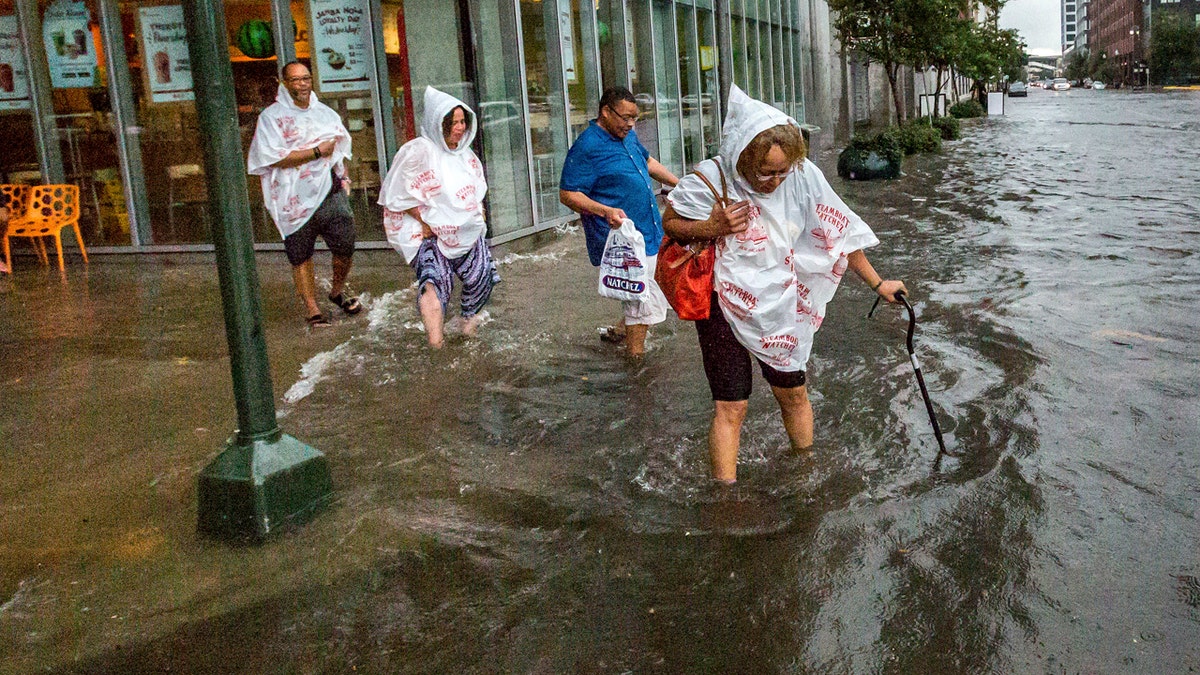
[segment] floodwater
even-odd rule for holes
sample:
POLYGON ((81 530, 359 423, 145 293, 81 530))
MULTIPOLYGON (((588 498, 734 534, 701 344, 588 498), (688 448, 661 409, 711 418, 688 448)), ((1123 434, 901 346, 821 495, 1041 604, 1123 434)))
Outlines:
POLYGON ((692 325, 673 320, 653 330, 647 359, 631 364, 595 335, 616 311, 598 298, 578 230, 531 253, 501 257, 503 281, 477 340, 454 339, 438 354, 425 349, 411 287, 377 291, 358 333, 308 361, 278 404, 284 430, 328 452, 337 488, 336 501, 316 521, 265 546, 245 549, 189 542, 174 555, 207 561, 210 573, 236 577, 233 587, 170 609, 174 627, 131 634, 125 644, 63 667, 73 672, 678 673, 1175 673, 1200 669, 1200 348, 1200 206, 1200 93, 1033 92, 1009 103, 1006 116, 964 124, 964 140, 947 144, 942 156, 909 157, 896 181, 849 184, 832 176, 833 155, 821 158, 835 187, 875 229, 883 243, 869 254, 880 273, 907 281, 919 319, 915 344, 952 457, 940 457, 905 350, 903 309, 885 307, 867 320, 872 294, 848 275, 818 336, 809 372, 818 438, 811 457, 792 456, 767 385, 757 378, 744 431, 737 492, 718 496, 708 487, 705 438, 711 409, 692 325))

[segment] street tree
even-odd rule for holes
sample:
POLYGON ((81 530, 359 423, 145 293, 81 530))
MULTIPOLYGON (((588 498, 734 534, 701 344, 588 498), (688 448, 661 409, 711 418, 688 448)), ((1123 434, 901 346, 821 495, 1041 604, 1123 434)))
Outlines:
POLYGON ((1089 77, 1089 52, 1085 49, 1080 49, 1072 52, 1071 56, 1064 70, 1064 77, 1071 81, 1078 82, 1083 80, 1089 77))
POLYGON ((1011 29, 999 29, 994 20, 979 24, 973 24, 967 38, 959 68, 960 72, 973 80, 973 91, 981 104, 986 104, 986 94, 991 85, 997 84, 1006 78, 1010 80, 1019 79, 1026 60, 1025 53, 1025 44, 1016 31, 1011 29))
POLYGON ((1152 25, 1150 58, 1151 74, 1157 83, 1181 83, 1200 73, 1200 28, 1186 16, 1170 10, 1156 11, 1152 25))

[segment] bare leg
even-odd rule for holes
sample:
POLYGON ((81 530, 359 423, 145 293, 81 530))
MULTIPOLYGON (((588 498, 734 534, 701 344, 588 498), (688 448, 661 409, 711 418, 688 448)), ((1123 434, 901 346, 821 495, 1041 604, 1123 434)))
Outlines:
POLYGON ((482 321, 482 318, 480 314, 476 314, 464 320, 462 327, 462 333, 467 336, 473 336, 477 330, 482 321))
POLYGON ((709 436, 711 475, 714 480, 727 483, 736 482, 737 457, 740 443, 741 427, 748 408, 748 400, 740 401, 715 401, 715 409, 709 436))
POLYGON ((648 324, 632 324, 626 326, 626 342, 629 356, 643 356, 645 353, 645 344, 648 332, 648 324))
POLYGON ((444 337, 443 328, 444 316, 441 304, 433 285, 427 282, 422 289, 418 304, 430 346, 439 350, 444 344, 444 337))
POLYGON ((780 407, 783 423, 794 451, 800 451, 808 449, 813 444, 813 432, 814 422, 813 411, 807 393, 807 387, 803 386, 792 388, 783 388, 771 387, 780 407))
POLYGON ((311 258, 305 262, 292 267, 292 273, 297 292, 305 306, 306 318, 321 314, 315 295, 315 282, 313 262, 311 258))
POLYGON ((330 296, 335 297, 341 294, 352 266, 352 256, 343 257, 335 255, 332 258, 332 275, 330 296))

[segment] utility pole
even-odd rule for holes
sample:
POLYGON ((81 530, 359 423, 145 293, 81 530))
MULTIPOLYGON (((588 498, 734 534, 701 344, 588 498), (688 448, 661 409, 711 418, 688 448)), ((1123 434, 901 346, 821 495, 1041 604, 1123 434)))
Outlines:
POLYGON ((332 494, 332 483, 325 455, 282 432, 277 424, 271 377, 261 319, 259 284, 255 264, 244 158, 241 147, 222 0, 185 0, 183 6, 208 186, 209 205, 239 426, 222 453, 203 470, 198 479, 198 528, 202 533, 229 538, 259 540, 281 527, 310 519, 332 494))

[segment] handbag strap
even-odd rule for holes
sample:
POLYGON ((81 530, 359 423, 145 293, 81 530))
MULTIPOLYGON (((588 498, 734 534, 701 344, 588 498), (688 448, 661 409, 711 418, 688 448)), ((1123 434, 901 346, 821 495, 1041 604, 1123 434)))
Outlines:
POLYGON ((721 206, 727 206, 729 202, 727 182, 719 161, 714 161, 719 173, 722 186, 720 194, 711 181, 698 169, 691 172, 698 177, 708 188, 712 193, 714 197, 721 206))

